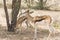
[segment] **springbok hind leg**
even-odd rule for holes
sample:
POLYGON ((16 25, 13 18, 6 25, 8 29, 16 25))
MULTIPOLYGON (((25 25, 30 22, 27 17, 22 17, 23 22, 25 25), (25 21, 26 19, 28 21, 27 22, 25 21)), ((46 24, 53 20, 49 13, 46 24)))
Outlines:
MULTIPOLYGON (((49 31, 50 32, 47 39, 49 39, 50 38, 50 35, 51 37, 53 36, 53 37, 55 37, 55 33, 56 33, 55 28, 53 26, 49 25, 49 31), (51 36, 51 35, 53 35, 51 36)), ((54 38, 54 40, 56 39, 54 38)))
POLYGON ((47 40, 49 40, 51 35, 51 34, 50 32, 47 38, 47 40))
POLYGON ((51 35, 53 35, 54 39, 53 37, 52 40, 55 40, 55 33, 49 33, 48 38, 47 36, 47 40, 50 40, 51 35))

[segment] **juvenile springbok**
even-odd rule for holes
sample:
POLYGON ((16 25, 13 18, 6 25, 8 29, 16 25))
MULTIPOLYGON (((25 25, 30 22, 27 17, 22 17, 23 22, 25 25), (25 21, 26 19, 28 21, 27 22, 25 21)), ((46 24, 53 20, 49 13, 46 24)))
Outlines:
POLYGON ((21 30, 22 26, 21 28, 23 21, 25 21, 26 17, 24 16, 20 17, 17 21, 15 30, 16 29, 20 29, 20 32, 21 30))

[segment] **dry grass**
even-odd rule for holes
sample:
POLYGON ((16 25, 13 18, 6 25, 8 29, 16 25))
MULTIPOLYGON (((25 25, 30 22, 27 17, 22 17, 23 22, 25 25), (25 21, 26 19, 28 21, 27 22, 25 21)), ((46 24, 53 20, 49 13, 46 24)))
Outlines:
MULTIPOLYGON (((0 40, 33 40, 34 38, 34 29, 33 28, 29 28, 25 30, 22 30, 20 33, 20 31, 16 33, 17 32, 8 32, 5 27, 3 29, 0 25, 1 29, 0 27, 0 40)), ((37 39, 40 40, 46 40, 48 36, 49 32, 48 30, 41 30, 39 31, 38 29, 37 35, 37 39)), ((53 39, 57 40, 56 39, 60 40, 59 37, 60 37, 60 33, 56 33, 54 38, 53 33, 50 37, 50 40, 55 40, 53 39)))

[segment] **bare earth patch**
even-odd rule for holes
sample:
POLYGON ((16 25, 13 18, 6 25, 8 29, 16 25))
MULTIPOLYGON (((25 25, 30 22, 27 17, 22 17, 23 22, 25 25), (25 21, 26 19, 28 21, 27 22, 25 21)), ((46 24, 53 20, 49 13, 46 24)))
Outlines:
MULTIPOLYGON (((20 31, 22 32, 16 32, 18 33, 14 32, 8 32, 6 29, 0 28, 0 40, 34 40, 34 29, 33 28, 29 28, 25 30, 20 31)), ((37 36, 37 40, 47 40, 47 39, 49 32, 48 30, 41 30, 39 31, 38 29, 37 36)), ((56 33, 54 37, 53 33, 49 38, 51 40, 60 40, 60 33, 56 33)))

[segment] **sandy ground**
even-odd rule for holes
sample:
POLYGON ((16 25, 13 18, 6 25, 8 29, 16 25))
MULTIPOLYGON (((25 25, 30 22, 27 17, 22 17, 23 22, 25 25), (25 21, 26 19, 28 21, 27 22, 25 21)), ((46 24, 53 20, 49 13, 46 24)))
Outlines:
MULTIPOLYGON (((35 39, 34 36, 34 29, 33 28, 29 28, 25 30, 20 31, 16 33, 17 32, 8 32, 6 29, 0 28, 0 40, 34 40, 35 39)), ((49 32, 48 30, 38 30, 37 35, 37 40, 47 40, 49 32)), ((55 35, 53 34, 50 36, 48 40, 60 40, 60 33, 55 33, 55 35)))
MULTIPOLYGON (((19 33, 14 32, 13 34, 13 32, 11 33, 7 31, 6 22, 4 10, 3 8, 0 8, 0 40, 34 40, 34 29, 33 28, 29 28, 24 30, 21 31, 23 32, 17 32, 19 33)), ((53 21, 58 20, 59 24, 60 22, 60 11, 52 11, 40 10, 33 10, 34 12, 34 13, 30 15, 32 16, 37 16, 46 15, 50 15, 52 17, 53 21)), ((47 40, 47 39, 49 32, 48 30, 38 30, 37 35, 37 40, 47 40)), ((49 38, 48 40, 60 40, 60 32, 59 32, 54 35, 52 34, 49 38)), ((11 15, 10 12, 11 14, 11 9, 8 9, 9 13, 9 15, 11 15)), ((45 28, 46 28, 46 27, 45 26, 45 28)))

